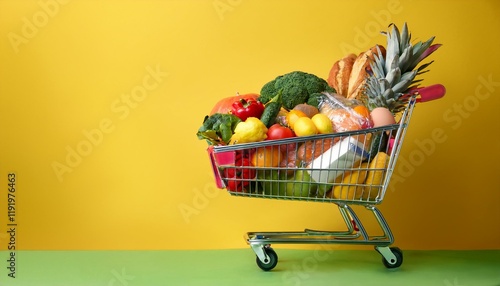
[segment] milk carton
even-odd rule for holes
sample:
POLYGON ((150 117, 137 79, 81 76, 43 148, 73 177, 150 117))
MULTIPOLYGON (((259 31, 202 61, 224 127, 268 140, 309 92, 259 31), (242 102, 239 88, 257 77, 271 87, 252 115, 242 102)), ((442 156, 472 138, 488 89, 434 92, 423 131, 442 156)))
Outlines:
POLYGON ((339 177, 343 175, 345 171, 357 166, 370 155, 363 149, 364 145, 354 138, 349 136, 338 142, 329 149, 312 161, 307 167, 307 171, 313 180, 318 183, 333 183, 339 177))

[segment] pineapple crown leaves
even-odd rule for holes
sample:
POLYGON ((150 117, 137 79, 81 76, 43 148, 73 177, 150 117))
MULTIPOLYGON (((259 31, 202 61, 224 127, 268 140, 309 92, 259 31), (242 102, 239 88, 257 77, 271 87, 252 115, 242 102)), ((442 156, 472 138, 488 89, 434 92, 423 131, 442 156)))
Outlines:
MULTIPOLYGON (((435 51, 440 47, 443 45, 441 44, 433 44, 435 45, 430 45, 420 56, 417 63, 421 61, 427 57, 435 51)), ((418 72, 418 74, 422 74, 426 72, 428 72, 428 70, 423 70, 426 68, 435 61, 432 61, 424 64, 423 64, 417 68, 418 72)))
POLYGON ((389 27, 393 27, 391 33, 386 32, 382 32, 387 38, 387 58, 385 61, 384 71, 387 73, 397 65, 403 71, 411 71, 416 68, 420 72, 434 62, 434 61, 424 64, 417 68, 418 64, 442 46, 441 44, 433 44, 435 37, 433 36, 424 42, 420 41, 412 45, 411 42, 411 34, 408 30, 408 26, 405 22, 401 31, 401 33, 395 24, 390 24, 389 27))
POLYGON ((435 37, 432 37, 424 42, 420 41, 412 45, 411 42, 411 35, 405 22, 401 32, 395 24, 390 24, 388 32, 380 32, 387 37, 387 43, 385 57, 378 45, 377 48, 377 54, 374 55, 374 59, 370 64, 371 69, 365 85, 365 90, 369 100, 369 106, 373 107, 380 106, 385 106, 395 113, 404 108, 406 101, 403 96, 409 89, 417 87, 421 80, 415 80, 416 76, 429 71, 425 70, 433 61, 418 66, 422 61, 439 48, 441 44, 432 44, 435 37))
POLYGON ((390 88, 387 80, 382 78, 383 79, 378 79, 374 77, 370 77, 367 79, 366 92, 373 95, 377 95, 369 99, 368 106, 369 108, 382 107, 386 107, 390 110, 395 112, 405 107, 406 101, 401 99, 404 94, 403 92, 398 91, 397 86, 395 90, 395 88, 390 88))
MULTIPOLYGON (((383 67, 386 74, 397 65, 398 65, 401 71, 411 71, 415 69, 420 62, 439 48, 442 44, 432 44, 435 38, 434 36, 424 42, 420 41, 412 45, 411 42, 411 33, 409 32, 407 23, 404 23, 402 30, 400 31, 395 24, 391 23, 388 28, 392 28, 392 32, 380 32, 387 36, 387 52, 383 67)), ((420 71, 428 67, 433 61, 422 65, 416 70, 420 71)))

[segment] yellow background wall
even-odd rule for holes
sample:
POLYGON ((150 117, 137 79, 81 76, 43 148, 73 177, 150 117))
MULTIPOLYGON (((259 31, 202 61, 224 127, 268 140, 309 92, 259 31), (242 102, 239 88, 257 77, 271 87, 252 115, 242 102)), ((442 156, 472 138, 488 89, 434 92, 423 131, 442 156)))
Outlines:
POLYGON ((407 20, 414 40, 425 40, 434 35, 444 46, 431 57, 434 61, 422 84, 443 83, 447 88, 447 96, 439 101, 418 105, 390 189, 381 207, 396 237, 396 244, 404 249, 500 249, 500 183, 498 179, 500 152, 498 107, 500 103, 500 1, 388 1, 210 0, 121 1, 47 0, 30 1, 0 0, 0 187, 0 249, 7 248, 7 179, 10 172, 16 173, 17 249, 198 249, 247 247, 242 237, 246 231, 320 229, 340 228, 340 218, 334 205, 237 198, 215 188, 206 151, 206 143, 197 140, 195 133, 214 103, 221 98, 240 93, 259 92, 261 86, 278 75, 294 70, 303 70, 326 78, 332 63, 349 52, 358 53, 377 43, 385 44, 385 37, 379 34, 392 21, 400 26, 407 20))

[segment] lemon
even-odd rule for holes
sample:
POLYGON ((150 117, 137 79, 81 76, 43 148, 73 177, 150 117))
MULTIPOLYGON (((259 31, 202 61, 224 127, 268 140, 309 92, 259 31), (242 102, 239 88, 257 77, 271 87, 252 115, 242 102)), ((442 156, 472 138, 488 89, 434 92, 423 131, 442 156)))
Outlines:
POLYGON ((307 136, 314 135, 318 133, 318 131, 314 123, 311 118, 307 117, 300 117, 295 120, 293 129, 296 135, 299 136, 307 136))
POLYGON ((287 123, 289 127, 293 129, 295 124, 296 120, 302 117, 307 117, 307 116, 303 111, 297 110, 291 110, 291 111, 287 113, 286 118, 287 123))
POLYGON ((333 124, 332 122, 327 115, 321 113, 317 113, 319 114, 314 115, 311 119, 316 127, 319 134, 326 134, 333 133, 334 129, 333 128, 333 124))

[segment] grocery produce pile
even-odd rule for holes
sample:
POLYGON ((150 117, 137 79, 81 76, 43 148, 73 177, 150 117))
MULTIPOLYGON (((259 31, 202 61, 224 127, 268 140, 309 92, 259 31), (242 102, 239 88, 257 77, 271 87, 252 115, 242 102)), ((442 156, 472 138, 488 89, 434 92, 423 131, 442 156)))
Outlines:
MULTIPOLYGON (((358 55, 350 54, 334 62, 326 79, 303 71, 294 71, 278 76, 264 84, 259 93, 251 93, 224 98, 217 102, 197 132, 197 137, 210 145, 221 146, 270 141, 277 143, 236 153, 231 165, 241 168, 225 168, 222 172, 225 187, 231 192, 252 192, 253 188, 267 195, 331 197, 373 198, 375 193, 366 189, 370 186, 380 184, 383 175, 378 171, 385 167, 389 159, 388 148, 380 146, 383 139, 352 132, 395 124, 399 113, 404 110, 413 91, 417 89, 421 80, 416 77, 425 72, 432 62, 420 63, 442 45, 433 43, 434 36, 424 42, 411 43, 411 35, 405 22, 401 31, 392 23, 384 33, 387 41, 385 45, 377 45, 358 55), (345 162, 349 157, 350 167, 358 167, 358 171, 327 176, 326 181, 311 171, 305 172, 306 168, 316 169, 332 167, 332 162, 345 162), (317 158, 335 149, 337 158, 330 158, 327 165, 313 163, 317 158), (349 134, 345 138, 341 136, 317 136, 324 134, 349 134), (360 183, 364 186, 364 192, 355 190, 360 183), (344 149, 348 146, 357 146, 355 150, 344 149), (347 185, 348 191, 336 190, 347 185), (294 140, 290 138, 306 138, 309 140, 294 140), (260 187, 252 186, 257 181, 260 187)), ((386 136, 392 136, 391 132, 380 132, 386 136)))

